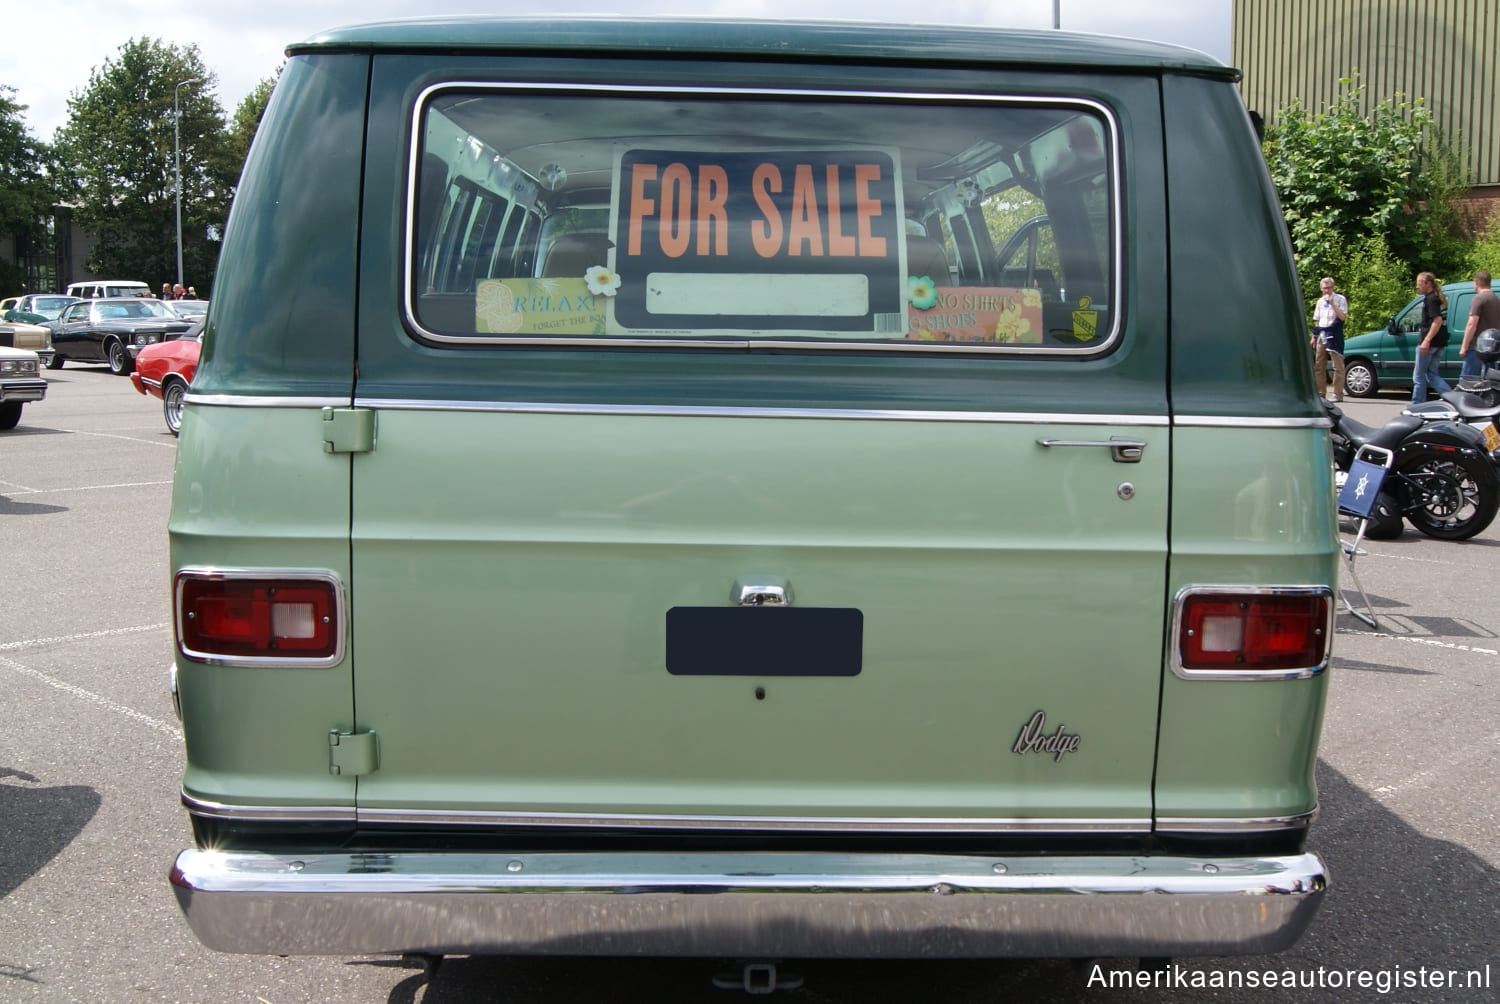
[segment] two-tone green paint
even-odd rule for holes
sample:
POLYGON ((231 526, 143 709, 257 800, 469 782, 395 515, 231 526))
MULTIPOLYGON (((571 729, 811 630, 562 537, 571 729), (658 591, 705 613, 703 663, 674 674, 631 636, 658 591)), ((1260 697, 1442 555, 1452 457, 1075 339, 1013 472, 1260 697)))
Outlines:
POLYGON ((357 780, 361 808, 701 814, 1107 818, 1280 816, 1308 810, 1325 681, 1184 681, 1171 674, 1165 616, 1175 590, 1189 583, 1333 583, 1336 551, 1326 434, 1315 429, 1170 427, 1172 417, 1315 418, 1300 300, 1253 136, 1221 66, 1148 44, 1093 45, 1044 34, 1006 40, 960 30, 868 34, 839 27, 592 26, 550 21, 477 30, 434 24, 347 30, 295 47, 256 142, 228 229, 210 327, 181 442, 171 524, 173 566, 331 569, 348 585, 352 632, 348 658, 332 670, 255 669, 179 663, 191 796, 234 804, 350 806, 356 782, 330 773, 329 730, 377 732, 380 766, 357 780), (1065 93, 1102 102, 1121 125, 1124 161, 1122 339, 1097 359, 969 359, 958 355, 572 351, 432 347, 410 336, 400 315, 410 104, 425 86, 448 80, 828 89, 1010 95, 1065 93), (865 669, 855 679, 672 678, 659 663, 669 606, 728 603, 731 582, 748 573, 789 578, 800 605, 858 605, 866 615, 865 669), (517 403, 671 409, 873 409, 974 415, 972 422, 502 410, 517 403), (372 450, 327 454, 320 407, 357 404, 375 415, 372 450), (1062 759, 1010 752, 1019 730, 1036 710, 1081 741, 1062 759), (1114 434, 1146 442, 1141 464, 1114 464, 1106 450, 1043 450, 1037 439, 1105 439, 1114 434), (1038 423, 982 421, 992 412, 1051 418, 1038 423))
MULTIPOLYGON (((1043 449, 1031 424, 421 411, 381 410, 378 448, 355 461, 353 528, 356 690, 361 726, 380 733, 383 769, 361 782, 360 806, 773 815, 1088 815, 1149 817, 1165 549, 1168 430, 1131 429, 1147 445, 1139 465, 1114 464, 1107 449, 1043 449), (674 606, 727 605, 736 578, 770 574, 790 581, 798 606, 858 607, 864 614, 864 670, 856 678, 680 677, 665 672, 665 612, 674 606), (1012 753, 1019 731, 1037 710, 1082 738, 1082 753, 1061 758, 1012 753), (1129 501, 1117 493, 1125 476, 1137 486, 1129 501), (1090 630, 1073 629, 1086 611, 1090 630)), ((1065 440, 1099 436, 1097 427, 1058 425, 1047 433, 1065 440)))
MULTIPOLYGON (((1315 585, 1337 582, 1338 544, 1335 500, 1329 481, 1332 460, 1327 433, 1317 429, 1230 429, 1211 427, 1177 427, 1173 434, 1174 467, 1169 597, 1188 585, 1260 584, 1315 585)), ((1313 771, 1328 682, 1327 672, 1302 680, 1184 680, 1164 666, 1155 789, 1156 812, 1162 816, 1282 817, 1312 810, 1317 805, 1313 771)))

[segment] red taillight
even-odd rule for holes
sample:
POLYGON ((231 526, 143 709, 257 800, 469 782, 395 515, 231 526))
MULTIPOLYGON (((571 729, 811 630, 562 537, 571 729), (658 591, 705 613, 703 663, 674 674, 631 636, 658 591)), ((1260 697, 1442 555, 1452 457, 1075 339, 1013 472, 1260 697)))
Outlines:
POLYGON ((284 577, 256 577, 219 572, 183 571, 177 578, 177 635, 180 650, 186 657, 200 661, 329 662, 340 654, 341 631, 337 583, 333 578, 316 575, 284 577))
POLYGON ((1311 591, 1287 595, 1275 594, 1211 592, 1191 593, 1182 599, 1178 622, 1178 663, 1186 671, 1268 673, 1315 670, 1327 659, 1330 599, 1326 592, 1311 591))

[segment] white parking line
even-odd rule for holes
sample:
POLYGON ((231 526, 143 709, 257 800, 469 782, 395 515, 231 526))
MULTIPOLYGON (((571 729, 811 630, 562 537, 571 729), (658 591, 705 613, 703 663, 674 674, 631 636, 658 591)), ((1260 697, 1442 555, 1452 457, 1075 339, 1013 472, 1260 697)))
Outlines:
POLYGON ((8 497, 12 498, 24 495, 35 495, 68 492, 140 487, 171 485, 171 480, 158 481, 66 487, 47 489, 29 489, 22 491, 8 493, 8 497))
POLYGON ((63 636, 57 636, 0 643, 0 651, 14 651, 82 640, 164 630, 172 627, 169 622, 86 632, 63 636))
POLYGON ((0 656, 0 667, 41 682, 57 690, 87 701, 164 733, 179 741, 183 738, 181 731, 172 724, 149 716, 77 686, 57 679, 4 656, 0 656))
POLYGON ((78 435, 117 439, 167 448, 176 449, 176 441, 175 437, 169 442, 159 442, 152 440, 123 435, 81 430, 63 430, 78 435))
POLYGON ((1443 642, 1437 640, 1392 634, 1384 632, 1339 628, 1335 633, 1342 635, 1354 635, 1377 638, 1486 655, 1500 655, 1500 651, 1453 643, 1443 642))

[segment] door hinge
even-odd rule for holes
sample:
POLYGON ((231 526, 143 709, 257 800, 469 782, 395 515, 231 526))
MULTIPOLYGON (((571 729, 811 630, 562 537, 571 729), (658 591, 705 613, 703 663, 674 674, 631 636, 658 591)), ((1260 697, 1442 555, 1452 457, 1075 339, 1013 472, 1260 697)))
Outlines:
POLYGON ((375 443, 375 411, 363 408, 342 408, 324 407, 322 412, 324 450, 328 453, 360 453, 373 451, 375 443))
POLYGON ((328 738, 330 750, 330 774, 342 776, 357 776, 371 773, 378 769, 378 744, 375 732, 348 733, 330 729, 328 738))

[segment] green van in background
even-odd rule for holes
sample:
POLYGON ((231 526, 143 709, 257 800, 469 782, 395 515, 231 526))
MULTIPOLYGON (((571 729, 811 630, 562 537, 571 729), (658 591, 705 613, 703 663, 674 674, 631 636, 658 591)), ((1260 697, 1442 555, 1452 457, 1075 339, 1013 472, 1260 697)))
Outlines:
MULTIPOLYGON (((1421 324, 1422 296, 1416 296, 1392 316, 1385 329, 1363 333, 1345 339, 1345 391, 1349 396, 1372 397, 1382 389, 1398 389, 1409 391, 1413 385, 1416 351, 1422 340, 1421 324)), ((1456 386, 1464 362, 1459 354, 1476 286, 1471 280, 1442 285, 1442 289, 1448 301, 1446 320, 1449 338, 1439 363, 1441 375, 1456 386)))
POLYGON ((1284 225, 1232 70, 1185 48, 1059 33, 851 24, 475 18, 407 21, 334 30, 292 46, 238 186, 195 378, 183 412, 170 525, 176 640, 173 682, 188 753, 181 794, 195 834, 170 878, 190 926, 213 949, 280 954, 475 953, 801 957, 1172 956, 1279 951, 1297 939, 1323 898, 1328 872, 1307 843, 1334 617, 1337 538, 1328 422, 1314 394, 1303 309, 1284 225))

